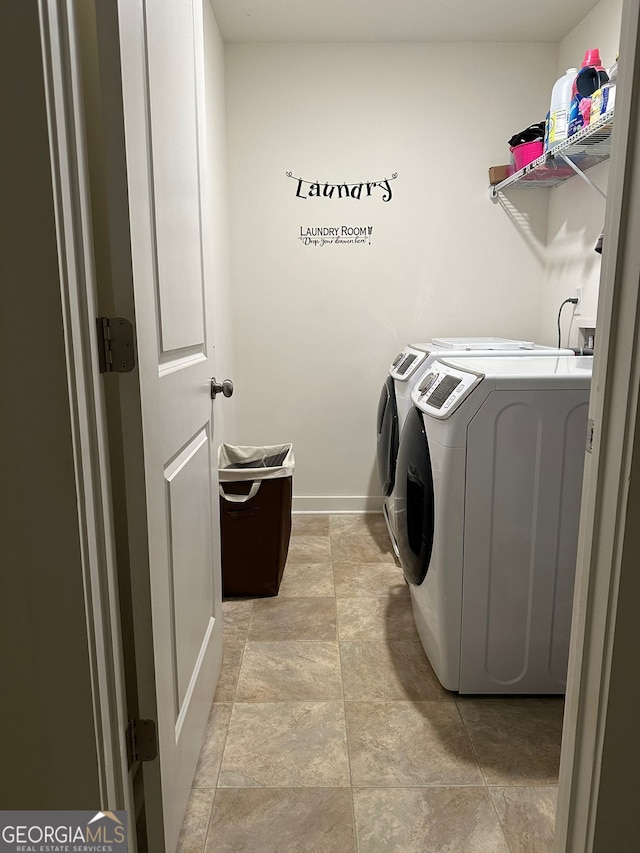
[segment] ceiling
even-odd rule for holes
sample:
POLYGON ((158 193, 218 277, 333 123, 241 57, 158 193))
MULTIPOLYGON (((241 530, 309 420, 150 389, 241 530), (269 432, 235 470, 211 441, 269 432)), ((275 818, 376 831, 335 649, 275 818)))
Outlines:
POLYGON ((597 0, 463 0, 211 0, 224 42, 467 42, 560 42, 596 4, 597 0))

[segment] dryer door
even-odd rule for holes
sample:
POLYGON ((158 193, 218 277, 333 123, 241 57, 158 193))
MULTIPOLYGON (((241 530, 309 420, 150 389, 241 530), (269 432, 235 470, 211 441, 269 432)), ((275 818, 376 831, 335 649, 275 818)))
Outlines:
POLYGON ((434 494, 431 461, 423 416, 414 406, 407 417, 403 430, 398 453, 395 492, 397 539, 401 564, 407 581, 419 586, 425 579, 431 558, 434 530, 434 494))
POLYGON ((388 497, 393 490, 399 441, 398 428, 398 416, 394 382, 389 375, 382 389, 378 406, 377 419, 377 464, 379 476, 384 496, 388 497))

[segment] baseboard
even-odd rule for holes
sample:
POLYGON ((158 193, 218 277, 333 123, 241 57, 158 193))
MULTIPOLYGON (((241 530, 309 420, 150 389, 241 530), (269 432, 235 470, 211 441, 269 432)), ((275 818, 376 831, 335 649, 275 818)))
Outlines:
POLYGON ((383 498, 376 496, 294 496, 291 510, 295 513, 382 513, 383 498))

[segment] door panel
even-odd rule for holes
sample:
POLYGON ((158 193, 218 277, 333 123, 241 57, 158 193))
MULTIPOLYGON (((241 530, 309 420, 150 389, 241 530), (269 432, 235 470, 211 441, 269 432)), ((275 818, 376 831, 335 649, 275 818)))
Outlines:
POLYGON ((196 66, 194 48, 194 11, 191 0, 154 0, 146 3, 145 15, 147 34, 146 49, 154 206, 156 239, 157 277, 156 281, 159 312, 160 350, 163 356, 190 347, 205 349, 204 301, 201 256, 200 182, 198 158, 198 118, 195 94, 196 66))
POLYGON ((222 651, 221 588, 216 445, 209 383, 215 373, 213 361, 211 282, 203 246, 210 225, 203 212, 203 165, 199 158, 206 149, 204 98, 204 63, 201 0, 118 0, 117 4, 96 3, 100 71, 108 172, 104 181, 109 224, 110 266, 124 273, 112 280, 113 311, 135 317, 138 364, 135 374, 119 377, 124 474, 135 658, 139 715, 157 720, 159 760, 144 764, 144 803, 149 849, 175 851, 221 663, 222 651))
POLYGON ((492 393, 469 426, 464 541, 463 627, 460 660, 460 691, 474 693, 563 693, 566 679, 587 420, 588 392, 565 389, 530 396, 502 391, 492 393))
POLYGON ((211 623, 214 618, 211 605, 213 600, 213 554, 210 519, 213 515, 209 472, 211 468, 209 435, 207 429, 203 429, 166 469, 169 547, 170 554, 174 648, 175 708, 178 715, 183 712, 189 685, 198 677, 203 648, 210 639, 211 623))

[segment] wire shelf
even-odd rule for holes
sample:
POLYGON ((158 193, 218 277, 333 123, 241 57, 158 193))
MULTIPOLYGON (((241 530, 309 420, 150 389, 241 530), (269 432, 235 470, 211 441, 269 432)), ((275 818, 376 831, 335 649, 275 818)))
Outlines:
POLYGON ((568 158, 580 171, 584 172, 596 165, 609 159, 611 152, 611 143, 613 126, 614 110, 611 110, 566 141, 557 146, 498 184, 490 188, 492 198, 496 199, 498 194, 509 188, 536 189, 554 187, 575 176, 576 172, 562 157, 568 158))

